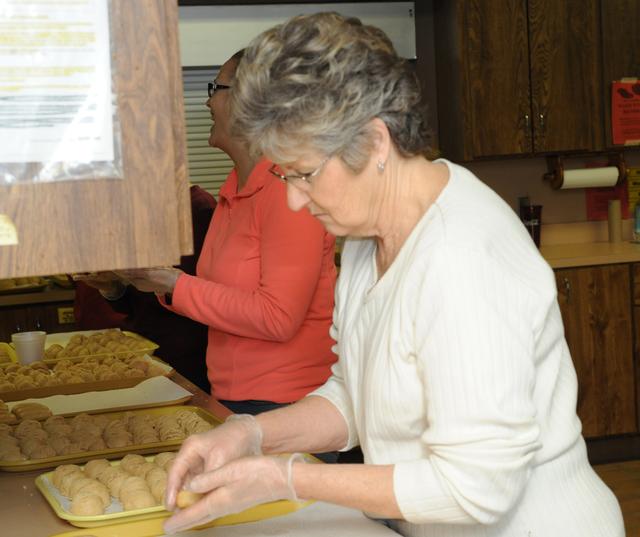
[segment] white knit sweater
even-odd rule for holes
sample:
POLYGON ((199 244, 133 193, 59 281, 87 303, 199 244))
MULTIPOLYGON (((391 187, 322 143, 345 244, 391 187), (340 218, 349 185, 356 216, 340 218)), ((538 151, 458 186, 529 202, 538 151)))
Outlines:
POLYGON ((403 536, 563 537, 624 536, 623 522, 617 500, 589 466, 576 409, 577 379, 564 335, 553 273, 539 253, 517 216, 499 197, 466 169, 442 160, 450 168, 450 181, 408 238, 389 270, 378 280, 373 239, 346 241, 336 295, 333 335, 339 359, 328 382, 314 393, 330 400, 344 416, 349 428, 349 448, 360 443, 367 464, 394 464, 394 492, 405 520, 392 523, 403 536))

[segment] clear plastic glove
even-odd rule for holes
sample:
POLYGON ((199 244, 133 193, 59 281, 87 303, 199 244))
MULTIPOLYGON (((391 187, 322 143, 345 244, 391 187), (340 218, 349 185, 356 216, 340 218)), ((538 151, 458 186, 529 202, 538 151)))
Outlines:
POLYGON ((170 534, 206 523, 217 518, 242 511, 255 505, 283 499, 298 501, 293 484, 293 462, 305 462, 301 454, 295 454, 288 457, 249 457, 235 460, 216 470, 195 476, 189 484, 188 490, 199 493, 207 493, 199 501, 175 514, 164 523, 164 531, 170 534))
POLYGON ((151 292, 162 295, 168 293, 172 293, 175 287, 177 280, 184 271, 171 267, 160 267, 158 268, 150 268, 121 270, 115 271, 117 275, 141 291, 146 292, 151 292))
POLYGON ((174 510, 178 491, 187 487, 194 476, 215 470, 229 462, 239 458, 262 454, 261 446, 263 434, 259 424, 252 415, 245 414, 231 415, 225 423, 209 431, 188 437, 184 442, 170 469, 168 476, 165 500, 165 504, 168 510, 174 510))
POLYGON ((81 281, 105 294, 106 295, 113 295, 122 294, 125 284, 119 277, 117 274, 111 271, 105 271, 101 272, 81 273, 72 275, 72 279, 75 281, 81 281))

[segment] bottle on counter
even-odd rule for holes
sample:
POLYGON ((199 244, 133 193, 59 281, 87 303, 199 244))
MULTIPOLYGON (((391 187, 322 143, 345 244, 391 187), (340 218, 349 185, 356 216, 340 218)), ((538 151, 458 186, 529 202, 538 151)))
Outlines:
POLYGON ((635 242, 640 242, 640 201, 635 205, 634 214, 634 219, 633 240, 635 242))

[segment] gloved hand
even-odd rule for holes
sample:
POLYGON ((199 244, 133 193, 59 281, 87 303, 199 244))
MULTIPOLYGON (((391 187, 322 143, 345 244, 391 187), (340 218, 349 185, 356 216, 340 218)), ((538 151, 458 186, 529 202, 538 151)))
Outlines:
POLYGON ((131 269, 114 271, 123 280, 134 286, 139 290, 143 292, 152 292, 160 295, 168 293, 173 293, 178 278, 183 274, 182 270, 171 267, 158 267, 154 268, 131 269))
POLYGON ((207 494, 194 504, 176 513, 164 523, 164 531, 169 534, 203 524, 225 515, 239 512, 255 505, 282 499, 298 501, 293 484, 293 462, 305 462, 301 454, 295 454, 286 458, 270 456, 250 457, 235 460, 214 471, 206 472, 194 477, 189 484, 188 490, 207 494))
POLYGON ((107 297, 120 295, 121 297, 124 292, 125 285, 114 271, 103 271, 103 272, 81 273, 74 274, 71 278, 75 281, 81 281, 103 293, 107 297))
POLYGON ((177 492, 187 485, 193 476, 214 470, 235 459, 255 455, 261 455, 262 431, 258 423, 252 415, 243 414, 229 416, 225 423, 209 431, 188 437, 184 442, 168 473, 165 503, 168 510, 174 510, 177 492))

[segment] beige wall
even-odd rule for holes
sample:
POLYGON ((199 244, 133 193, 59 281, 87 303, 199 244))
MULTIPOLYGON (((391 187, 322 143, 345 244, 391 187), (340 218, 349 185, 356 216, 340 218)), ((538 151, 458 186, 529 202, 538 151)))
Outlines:
MULTIPOLYGON (((516 210, 519 196, 529 196, 532 203, 543 205, 543 224, 553 224, 586 221, 585 198, 585 189, 565 190, 553 190, 543 178, 543 174, 547 171, 546 160, 541 157, 521 159, 486 161, 463 164, 493 189, 510 205, 516 210)), ((594 156, 593 159, 566 159, 565 164, 567 169, 582 168, 588 160, 592 161, 601 162, 603 157, 594 156)), ((627 151, 624 156, 628 166, 640 167, 640 151, 627 151)))

